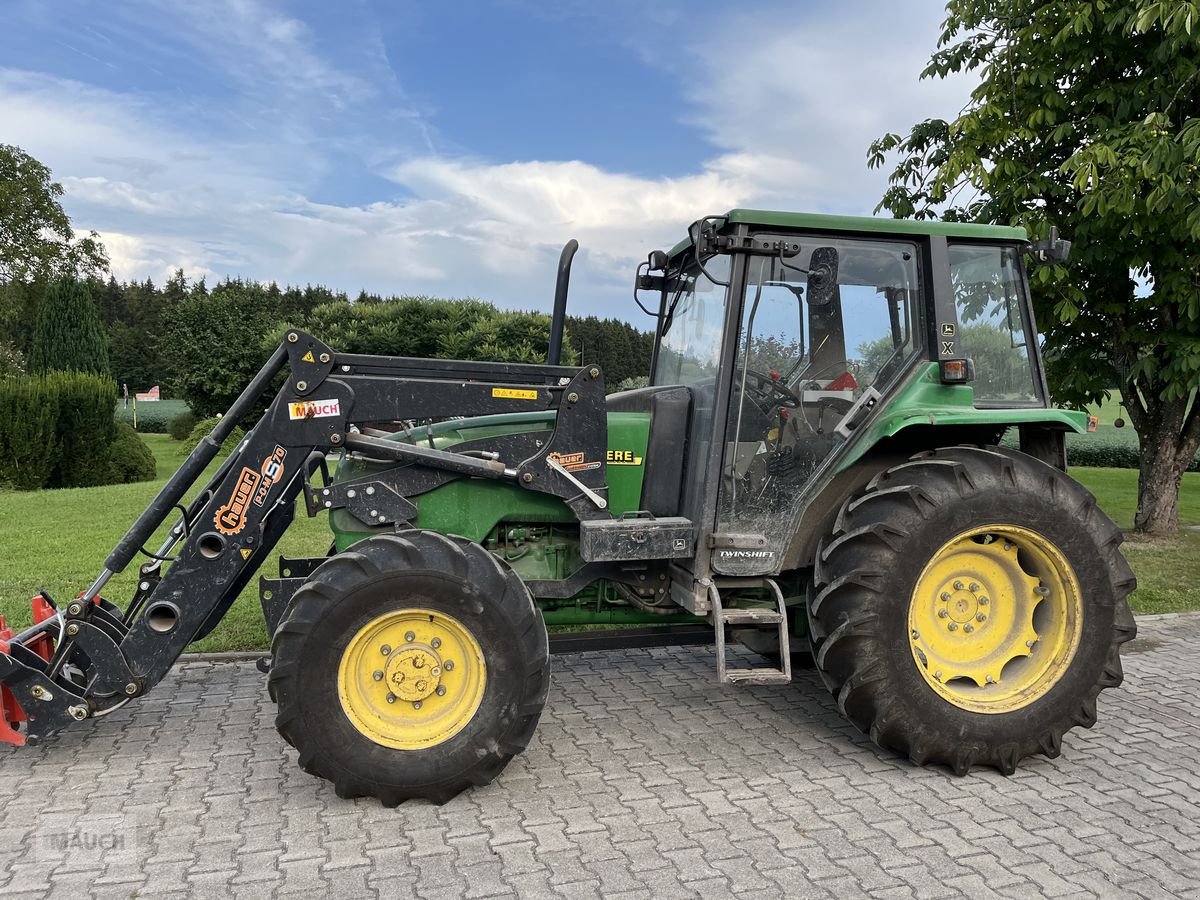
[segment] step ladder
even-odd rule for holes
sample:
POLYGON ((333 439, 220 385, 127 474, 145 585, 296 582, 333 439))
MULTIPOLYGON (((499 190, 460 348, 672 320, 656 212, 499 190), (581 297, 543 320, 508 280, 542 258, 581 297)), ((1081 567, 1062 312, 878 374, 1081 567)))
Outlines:
POLYGON ((739 582, 738 586, 768 587, 774 596, 777 609, 761 608, 723 608, 718 587, 714 584, 709 584, 708 593, 711 606, 710 618, 715 630, 718 683, 761 685, 782 684, 791 682, 791 659, 788 623, 784 599, 778 584, 771 578, 755 579, 753 584, 739 582), (725 625, 764 628, 777 628, 782 668, 767 667, 731 668, 727 667, 725 625))

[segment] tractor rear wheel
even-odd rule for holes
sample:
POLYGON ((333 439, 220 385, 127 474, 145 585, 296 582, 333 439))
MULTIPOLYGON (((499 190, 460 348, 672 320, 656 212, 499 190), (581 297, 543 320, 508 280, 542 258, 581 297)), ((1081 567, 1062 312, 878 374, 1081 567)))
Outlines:
POLYGON ((809 620, 815 662, 844 715, 878 744, 906 755, 916 764, 942 763, 961 775, 979 764, 1011 774, 1020 760, 1035 753, 1058 756, 1063 734, 1075 725, 1094 725, 1098 692, 1121 683, 1120 645, 1136 636, 1136 627, 1125 599, 1137 583, 1118 549, 1123 535, 1086 490, 1062 472, 1024 454, 997 448, 953 447, 920 454, 875 476, 863 493, 845 503, 819 552, 809 620))
POLYGON ((544 705, 549 683, 548 639, 544 622, 520 578, 477 543, 432 532, 415 530, 369 538, 322 564, 294 596, 275 635, 269 686, 278 703, 277 728, 297 750, 304 771, 332 781, 340 797, 374 796, 390 807, 414 797, 442 803, 469 786, 488 784, 529 742, 544 705))

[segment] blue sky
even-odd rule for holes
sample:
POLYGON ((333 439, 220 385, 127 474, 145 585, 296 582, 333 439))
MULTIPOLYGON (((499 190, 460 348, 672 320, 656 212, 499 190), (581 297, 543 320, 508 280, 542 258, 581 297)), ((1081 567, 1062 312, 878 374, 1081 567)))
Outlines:
POLYGON ((101 232, 119 278, 162 278, 175 267, 211 280, 227 275, 393 293, 483 297, 505 306, 549 309, 557 251, 570 236, 582 242, 572 282, 574 310, 632 318, 632 267, 652 248, 672 245, 696 217, 740 205, 869 215, 883 188, 883 175, 864 168, 869 140, 930 116, 951 116, 962 106, 971 85, 917 80, 936 38, 943 8, 934 0, 762 1, 737 7, 703 0, 427 2, 348 0, 339 3, 256 0, 7 0, 0 10, 0 142, 18 144, 53 168, 76 226, 101 232))

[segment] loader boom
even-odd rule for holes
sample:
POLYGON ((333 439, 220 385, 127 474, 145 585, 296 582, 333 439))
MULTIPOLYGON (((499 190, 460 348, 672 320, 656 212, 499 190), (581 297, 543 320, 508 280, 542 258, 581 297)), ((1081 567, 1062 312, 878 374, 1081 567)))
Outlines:
POLYGON ((103 713, 149 690, 160 681, 188 645, 216 626, 292 522, 298 497, 304 491, 310 515, 344 506, 369 527, 407 522, 415 509, 407 498, 439 485, 438 473, 504 480, 528 490, 560 497, 580 521, 612 518, 601 501, 606 496, 604 382, 599 368, 451 361, 340 354, 309 335, 292 330, 209 436, 205 437, 108 556, 102 572, 82 595, 29 629, 0 644, 0 679, 8 706, 18 707, 26 718, 25 739, 38 739, 74 721, 103 713), (376 424, 441 417, 555 410, 552 436, 525 457, 503 460, 381 440, 368 434, 376 424), (353 487, 329 488, 326 454, 336 451, 408 464, 363 480, 363 503, 353 487), (251 413, 282 370, 288 375, 259 420, 186 507, 181 504, 235 427, 251 413), (127 567, 140 552, 147 554, 133 599, 123 611, 101 596, 109 579, 127 567), (599 464, 580 472, 554 465, 556 458, 580 453, 599 464), (143 549, 177 508, 181 512, 154 553, 143 549), (29 648, 50 638, 55 644, 48 661, 29 648), (310 483, 317 471, 325 473, 324 485, 310 483))

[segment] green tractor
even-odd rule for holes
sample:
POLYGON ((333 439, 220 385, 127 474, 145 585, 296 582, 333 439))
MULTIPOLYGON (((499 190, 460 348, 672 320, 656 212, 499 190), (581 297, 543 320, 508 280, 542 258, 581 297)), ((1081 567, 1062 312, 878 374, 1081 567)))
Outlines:
POLYGON ((563 251, 548 364, 502 364, 343 354, 295 330, 116 548, 92 586, 62 608, 45 593, 34 599, 35 624, 21 633, 0 632, 1 738, 18 744, 113 710, 157 684, 187 645, 212 630, 288 528, 301 497, 309 516, 328 512, 335 539, 327 557, 279 560, 279 576, 259 579, 263 608, 273 639, 268 682, 280 729, 307 771, 333 781, 340 796, 444 801, 471 785, 487 784, 528 744, 546 700, 551 668, 547 626, 610 626, 575 636, 575 647, 706 635, 715 645, 714 678, 736 686, 790 682, 793 652, 806 649, 844 715, 883 748, 963 774, 978 764, 1010 773, 1025 756, 1058 754, 1066 730, 1094 724, 1098 692, 1121 682, 1120 645, 1136 633, 1126 598, 1136 583, 1119 550, 1122 532, 1066 472, 1065 434, 1086 429, 1085 415, 1050 408, 1023 258, 1064 259, 1070 246, 1056 237, 1031 245, 1022 229, 739 210, 699 220, 670 252, 654 251, 636 273, 635 299, 657 322, 649 386, 607 395, 599 367, 558 365, 573 242, 563 251), (186 507, 181 503, 228 435, 282 372, 286 377, 264 415, 186 507), (102 596, 103 586, 141 550, 147 555, 135 595, 123 609, 102 596), (142 548, 176 508, 181 511, 160 548, 142 548), (755 651, 726 656, 731 641, 755 651))

